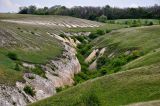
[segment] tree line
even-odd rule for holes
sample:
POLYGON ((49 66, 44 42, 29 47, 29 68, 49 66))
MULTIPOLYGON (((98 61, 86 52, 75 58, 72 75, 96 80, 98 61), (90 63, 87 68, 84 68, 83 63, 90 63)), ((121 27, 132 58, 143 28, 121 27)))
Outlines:
POLYGON ((70 8, 66 8, 68 7, 58 5, 50 7, 51 8, 46 7, 42 8, 37 8, 36 6, 30 5, 32 6, 24 7, 20 7, 19 12, 17 13, 22 14, 28 14, 45 15, 60 15, 71 16, 75 17, 80 18, 91 20, 103 21, 107 19, 136 19, 141 18, 145 19, 149 18, 154 19, 159 19, 160 17, 160 7, 159 5, 155 5, 150 7, 145 7, 129 8, 125 8, 111 7, 108 5, 107 5, 103 7, 95 7, 87 6, 83 7, 81 6, 77 6, 70 8))

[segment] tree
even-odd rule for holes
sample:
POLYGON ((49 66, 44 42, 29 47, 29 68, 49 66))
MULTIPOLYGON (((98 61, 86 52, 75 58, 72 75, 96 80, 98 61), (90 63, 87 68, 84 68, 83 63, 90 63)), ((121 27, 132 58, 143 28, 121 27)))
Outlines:
POLYGON ((19 10, 19 14, 28 14, 28 8, 26 7, 20 7, 19 10))
POLYGON ((107 21, 107 17, 103 15, 101 15, 98 19, 98 21, 102 22, 106 22, 107 21))
POLYGON ((36 12, 37 7, 32 5, 28 7, 28 9, 27 13, 30 14, 35 14, 36 12))

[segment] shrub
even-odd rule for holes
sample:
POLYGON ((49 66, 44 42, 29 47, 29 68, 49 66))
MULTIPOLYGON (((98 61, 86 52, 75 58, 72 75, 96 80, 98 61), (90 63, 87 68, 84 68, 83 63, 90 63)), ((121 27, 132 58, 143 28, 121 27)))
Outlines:
POLYGON ((145 24, 146 25, 148 25, 148 21, 146 19, 145 24))
POLYGON ((28 76, 28 78, 32 80, 33 79, 35 79, 35 77, 33 76, 28 76))
POLYGON ((112 31, 108 29, 107 30, 106 28, 106 33, 108 33, 112 31))
POLYGON ((153 25, 153 24, 152 20, 151 23, 150 21, 148 25, 153 25))
POLYGON ((19 27, 17 27, 17 29, 22 29, 19 27))
POLYGON ((63 38, 67 37, 63 34, 58 35, 63 38))
POLYGON ((56 92, 60 92, 64 89, 62 87, 58 87, 57 89, 56 87, 56 92))
POLYGON ((31 35, 32 33, 34 36, 35 33, 31 31, 31 35))
POLYGON ((102 15, 102 17, 101 15, 98 19, 99 22, 101 22, 105 23, 107 20, 107 16, 102 15))
POLYGON ((111 63, 113 67, 119 67, 127 63, 127 60, 124 58, 117 58, 113 59, 113 61, 111 63))
POLYGON ((106 75, 107 73, 107 69, 104 67, 100 69, 101 76, 102 75, 106 75))
POLYGON ((83 43, 85 43, 85 37, 81 36, 76 36, 77 40, 83 43))
POLYGON ((90 92, 82 96, 83 104, 86 106, 100 106, 100 102, 97 96, 94 92, 95 91, 90 91, 90 92))
POLYGON ((19 65, 19 64, 16 63, 15 68, 16 71, 21 71, 21 69, 19 65))
POLYGON ((96 34, 100 35, 104 35, 105 33, 103 30, 99 29, 96 31, 96 34))
POLYGON ((11 59, 14 60, 18 60, 18 58, 17 54, 13 53, 14 52, 10 52, 6 55, 11 59))
POLYGON ((101 67, 107 63, 108 60, 109 62, 109 59, 107 57, 103 56, 101 56, 101 57, 97 59, 97 69, 101 67))
POLYGON ((35 68, 31 69, 31 70, 33 73, 45 78, 46 78, 45 73, 41 68, 40 66, 36 66, 35 68))
POLYGON ((89 36, 90 39, 94 39, 98 37, 98 35, 94 33, 91 33, 89 36))
POLYGON ((33 88, 30 86, 26 85, 23 90, 26 92, 24 93, 26 93, 32 96, 32 97, 35 96, 35 92, 33 88))
POLYGON ((84 56, 88 56, 89 55, 91 51, 92 45, 88 44, 84 45, 82 45, 80 50, 78 51, 84 56))

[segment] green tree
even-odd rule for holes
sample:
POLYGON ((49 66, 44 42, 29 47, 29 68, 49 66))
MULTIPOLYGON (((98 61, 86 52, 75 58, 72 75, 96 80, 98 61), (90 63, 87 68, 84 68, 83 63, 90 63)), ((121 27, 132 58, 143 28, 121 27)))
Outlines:
POLYGON ((101 15, 98 19, 99 22, 106 22, 107 20, 107 16, 103 15, 101 15))

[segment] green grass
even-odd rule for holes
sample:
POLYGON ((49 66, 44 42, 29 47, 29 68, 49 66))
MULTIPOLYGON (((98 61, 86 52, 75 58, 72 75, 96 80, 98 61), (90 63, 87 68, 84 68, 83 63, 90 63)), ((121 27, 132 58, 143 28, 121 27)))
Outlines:
POLYGON ((160 99, 160 79, 159 75, 160 69, 160 65, 159 63, 154 65, 143 67, 137 68, 123 72, 115 74, 109 75, 92 80, 90 80, 84 83, 71 88, 62 92, 61 92, 54 96, 38 102, 30 105, 31 106, 76 106, 74 105, 81 106, 87 106, 88 100, 92 101, 93 100, 95 104, 98 104, 104 106, 115 106, 124 105, 136 102, 160 99))
POLYGON ((0 50, 0 73, 0 84, 13 85, 15 85, 15 82, 18 81, 22 81, 23 79, 23 75, 24 71, 23 70, 19 72, 15 70, 16 65, 16 61, 11 60, 7 55, 9 54, 7 53, 12 53, 16 54, 20 62, 26 62, 36 64, 44 64, 48 62, 49 60, 53 59, 58 56, 62 53, 63 48, 59 42, 55 39, 49 36, 46 32, 50 32, 51 33, 55 31, 50 28, 47 28, 39 26, 34 26, 17 24, 4 22, 1 22, 0 26, 0 30, 3 30, 7 36, 12 36, 12 38, 7 40, 9 41, 7 42, 15 41, 18 43, 14 45, 9 45, 5 47, 1 47, 0 50), (38 33, 39 35, 32 34, 31 32, 38 33), (5 28, 3 27, 4 25, 5 27, 5 28))
POLYGON ((143 51, 144 52, 148 52, 155 49, 159 48, 160 42, 159 43, 160 37, 160 26, 146 26, 148 27, 144 27, 128 28, 119 30, 111 32, 112 33, 107 34, 104 36, 98 38, 92 42, 95 46, 99 48, 103 47, 112 46, 116 46, 116 48, 121 49, 137 48, 143 51))
MULTIPOLYGON (((16 65, 17 61, 15 60, 10 59, 7 55, 9 54, 7 53, 13 53, 17 55, 18 59, 18 61, 22 62, 26 62, 36 64, 45 64, 50 60, 55 58, 56 57, 60 56, 63 50, 63 48, 59 41, 52 37, 47 34, 47 32, 52 33, 54 33, 61 32, 62 28, 41 26, 33 25, 17 24, 15 23, 1 22, 0 26, 0 30, 6 35, 7 35, 7 42, 16 42, 16 44, 10 43, 12 44, 9 44, 4 47, 0 47, 0 84, 13 85, 15 85, 15 82, 18 81, 22 81, 23 79, 23 75, 24 71, 23 70, 21 71, 20 72, 15 70, 16 65)), ((18 19, 16 20, 27 18, 36 17, 38 16, 27 15, 7 14, 0 14, 0 19, 18 19)))
POLYGON ((97 31, 99 29, 106 31, 107 30, 114 30, 128 27, 130 26, 126 25, 122 25, 116 24, 112 24, 104 23, 106 24, 102 24, 101 26, 93 28, 71 28, 66 30, 67 33, 68 31, 71 32, 93 32, 93 33, 97 31))
POLYGON ((107 47, 106 54, 111 52, 121 52, 118 54, 122 54, 129 50, 135 49, 143 54, 142 56, 134 60, 123 66, 120 72, 103 76, 103 77, 96 78, 77 85, 61 92, 52 97, 39 101, 30 105, 31 106, 86 106, 91 105, 96 106, 100 105, 101 106, 115 106, 131 104, 133 103, 160 99, 160 72, 160 49, 159 51, 160 43, 159 44, 160 36, 160 26, 148 26, 146 27, 128 28, 117 30, 105 35, 98 38, 91 42, 97 48, 107 47))
POLYGON ((152 51, 149 53, 133 61, 129 63, 124 66, 123 65, 123 70, 137 68, 138 67, 150 65, 155 63, 160 62, 160 49, 159 49, 152 51))
POLYGON ((130 22, 128 21, 133 22, 134 20, 139 21, 142 23, 140 24, 145 24, 147 20, 148 24, 149 22, 153 22, 153 24, 160 24, 159 22, 160 22, 158 19, 118 19, 113 21, 115 21, 115 23, 122 24, 126 24, 126 21, 130 22))
MULTIPOLYGON (((17 62, 12 60, 7 57, 8 53, 13 53, 17 55, 19 61, 22 62, 26 62, 36 64, 44 64, 50 60, 53 59, 61 54, 63 50, 63 48, 59 41, 58 41, 54 38, 48 35, 47 32, 52 33, 59 34, 63 32, 61 31, 70 31, 73 29, 68 29, 63 27, 53 26, 45 26, 37 25, 21 24, 6 22, 1 21, 0 28, 3 32, 4 33, 9 37, 12 37, 7 41, 9 42, 13 41, 17 43, 15 44, 10 44, 5 47, 0 47, 0 59, 5 61, 0 62, 0 66, 3 66, 3 70, 2 68, 1 73, 5 73, 5 75, 1 75, 0 74, 0 78, 1 80, 2 76, 4 77, 4 80, 0 81, 0 83, 2 83, 6 81, 10 82, 10 85, 14 85, 16 81, 16 78, 19 80, 19 73, 23 74, 23 70, 22 72, 17 72, 15 69, 16 63, 17 62), (14 73, 16 75, 13 77, 15 80, 12 81, 6 77, 10 76, 10 73, 14 73)), ((65 20, 66 21, 71 21, 80 22, 80 23, 85 21, 86 22, 93 23, 93 22, 65 16, 64 17, 60 16, 51 16, 53 15, 45 16, 28 15, 14 14, 2 14, 1 12, 0 16, 0 20, 8 19, 11 20, 28 20, 42 21, 57 22, 61 22, 65 20)), ((113 29, 122 28, 123 25, 116 25, 106 24, 105 26, 99 27, 106 29, 106 27, 109 29, 113 29)), ((93 28, 83 28, 81 29, 88 30, 96 30, 93 28)), ((75 30, 80 30, 80 28, 73 28, 75 30)), ((21 78, 22 80, 22 75, 21 78)))

